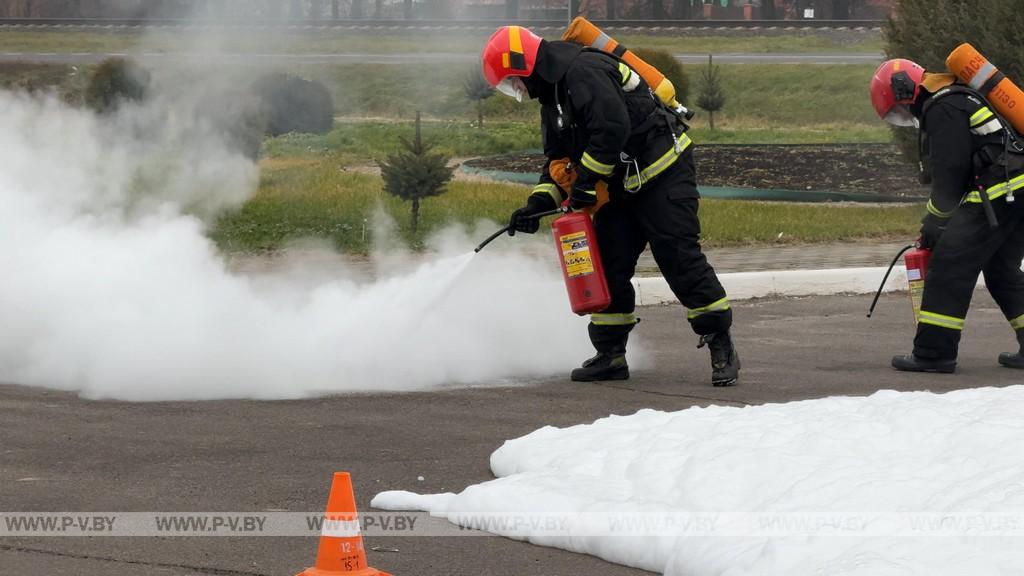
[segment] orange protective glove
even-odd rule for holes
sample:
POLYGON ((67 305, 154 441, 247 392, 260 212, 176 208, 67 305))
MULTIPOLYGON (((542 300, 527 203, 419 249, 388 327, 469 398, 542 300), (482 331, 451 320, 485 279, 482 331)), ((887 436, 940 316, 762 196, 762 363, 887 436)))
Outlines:
MULTIPOLYGON (((552 179, 561 189, 566 191, 571 190, 576 178, 576 173, 572 168, 570 158, 552 160, 549 164, 549 173, 552 179)), ((609 193, 606 181, 600 180, 595 184, 595 190, 597 194, 597 202, 594 206, 584 209, 583 212, 590 214, 594 213, 609 201, 609 193)))

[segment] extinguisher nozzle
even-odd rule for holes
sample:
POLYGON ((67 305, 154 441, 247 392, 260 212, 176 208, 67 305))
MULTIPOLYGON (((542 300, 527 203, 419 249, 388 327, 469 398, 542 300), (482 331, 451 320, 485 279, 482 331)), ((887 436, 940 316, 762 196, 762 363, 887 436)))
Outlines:
POLYGON ((487 245, 498 237, 505 233, 509 230, 509 226, 506 226, 491 235, 475 248, 474 253, 478 253, 487 245))

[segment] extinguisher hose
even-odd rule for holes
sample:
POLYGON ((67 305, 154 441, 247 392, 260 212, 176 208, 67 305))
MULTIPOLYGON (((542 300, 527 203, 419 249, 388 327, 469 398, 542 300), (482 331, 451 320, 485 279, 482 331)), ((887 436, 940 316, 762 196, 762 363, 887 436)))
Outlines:
POLYGON ((910 244, 899 251, 894 258, 889 266, 877 291, 867 314, 868 319, 871 317, 892 270, 900 258, 907 251, 916 247, 916 244, 910 244))
MULTIPOLYGON (((491 235, 480 244, 474 251, 475 253, 479 253, 484 247, 494 240, 508 231, 511 226, 505 226, 491 235)), ((537 214, 530 216, 531 219, 538 219, 563 212, 562 208, 557 209, 537 214)))

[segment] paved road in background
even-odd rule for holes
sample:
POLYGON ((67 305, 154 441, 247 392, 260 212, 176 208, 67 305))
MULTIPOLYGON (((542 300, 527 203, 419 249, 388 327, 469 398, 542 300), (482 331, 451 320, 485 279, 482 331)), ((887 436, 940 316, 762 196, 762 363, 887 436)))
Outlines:
MULTIPOLYGON (((486 387, 422 393, 356 395, 292 401, 230 401, 138 404, 83 400, 69 393, 0 385, 0 511, 306 511, 323 509, 332 471, 351 470, 361 510, 379 490, 454 491, 491 478, 487 458, 502 442, 546 425, 567 426, 646 408, 673 410, 708 404, 744 405, 842 395, 867 395, 879 389, 950 391, 958 388, 1020 384, 1023 374, 996 365, 997 352, 1012 348, 1012 332, 986 293, 978 292, 971 310, 961 352, 961 373, 949 376, 898 373, 887 367, 890 355, 908 350, 913 329, 907 295, 884 295, 874 319, 864 318, 870 296, 765 299, 736 303, 735 335, 744 364, 742 385, 718 390, 706 384, 709 372, 707 351, 696 349, 681 306, 644 307, 635 340, 651 353, 648 367, 634 369, 634 380, 612 386, 572 383, 562 374, 516 387, 486 387)), ((0 573, 60 576, 178 576, 214 574, 240 576, 294 574, 313 563, 315 538, 139 538, 0 538, 0 573)), ((524 574, 638 576, 646 573, 605 563, 594 558, 495 537, 368 537, 367 546, 398 550, 369 552, 371 565, 397 575, 520 576, 524 574)))
MULTIPOLYGON (((213 62, 228 64, 267 65, 352 64, 357 63, 382 65, 393 64, 435 64, 473 62, 479 58, 478 54, 461 52, 435 53, 357 54, 250 54, 163 53, 153 52, 129 53, 110 52, 96 53, 83 52, 57 53, 0 52, 0 62, 42 63, 53 64, 93 64, 108 58, 130 56, 141 61, 154 63, 213 62)), ((884 57, 880 54, 848 53, 723 53, 714 55, 717 63, 726 64, 871 64, 880 62, 884 57)), ((675 56, 684 63, 703 63, 707 61, 707 53, 683 53, 675 56)))

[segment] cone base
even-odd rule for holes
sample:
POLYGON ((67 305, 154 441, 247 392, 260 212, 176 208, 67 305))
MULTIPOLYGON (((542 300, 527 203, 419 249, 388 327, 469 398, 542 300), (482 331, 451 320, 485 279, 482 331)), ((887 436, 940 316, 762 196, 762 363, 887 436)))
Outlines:
POLYGON ((322 570, 314 567, 310 567, 295 576, 392 576, 391 574, 372 568, 373 567, 354 571, 336 571, 322 570))

